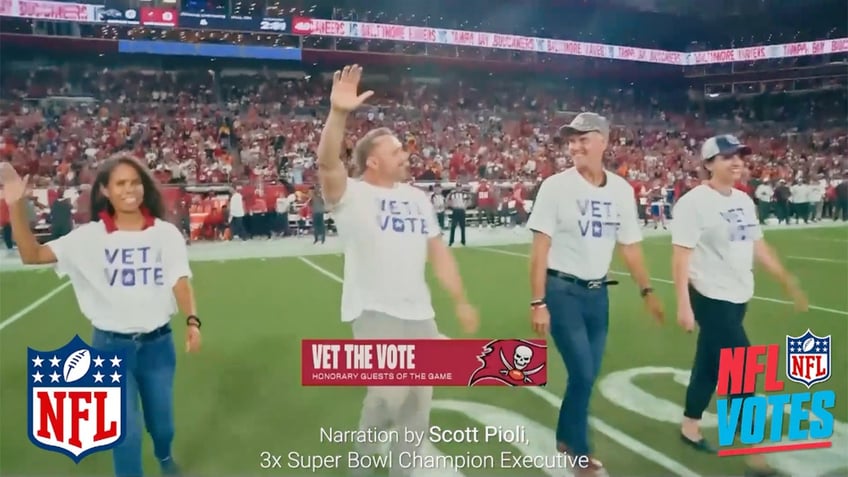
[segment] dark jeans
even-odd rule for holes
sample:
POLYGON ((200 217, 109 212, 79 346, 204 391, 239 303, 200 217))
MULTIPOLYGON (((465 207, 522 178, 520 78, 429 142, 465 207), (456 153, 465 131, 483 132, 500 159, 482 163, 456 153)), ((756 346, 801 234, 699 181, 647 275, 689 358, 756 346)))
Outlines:
POLYGON ((120 337, 95 329, 92 340, 92 347, 105 352, 120 350, 124 352, 129 375, 126 382, 127 398, 127 408, 123 442, 113 449, 113 458, 114 470, 117 477, 139 477, 143 475, 142 464, 142 417, 145 426, 153 441, 154 453, 159 461, 171 457, 171 447, 175 431, 174 426, 173 392, 176 358, 172 332, 170 332, 147 341, 120 337))
POLYGON ((5 224, 2 228, 3 241, 5 245, 8 250, 12 250, 14 248, 14 244, 12 236, 12 229, 10 224, 5 224))
POLYGON ((440 229, 444 230, 445 228, 445 212, 437 212, 437 219, 440 229))
POLYGON ((321 212, 322 213, 313 213, 312 217, 312 221, 314 240, 316 243, 320 241, 320 242, 324 243, 326 239, 325 214, 321 212))
POLYGON ((608 333, 609 317, 608 291, 606 287, 591 289, 549 275, 547 279, 545 300, 551 316, 550 329, 551 335, 567 369, 568 377, 565 395, 560 408, 556 432, 557 443, 566 445, 574 455, 589 455, 591 451, 588 435, 589 404, 594 385, 600 370, 608 333))
POLYGON ((684 416, 691 419, 700 420, 717 387, 720 353, 722 348, 748 347, 750 343, 743 326, 743 321, 748 304, 738 304, 706 297, 690 286, 689 288, 690 300, 695 319, 699 327, 696 351, 690 381, 686 393, 684 416))
POLYGON ((779 223, 784 222, 788 224, 791 216, 790 211, 790 205, 788 201, 778 201, 774 204, 775 206, 775 210, 779 223))
POLYGON ((761 201, 758 205, 758 209, 759 221, 761 225, 765 225, 765 222, 771 212, 772 207, 770 202, 761 201))
POLYGON ((837 200, 836 203, 835 212, 832 219, 836 220, 841 217, 841 221, 848 221, 848 200, 837 200))
POLYGON ((289 222, 288 213, 277 213, 275 217, 275 223, 274 232, 281 236, 289 236, 289 222))
POLYGON ((460 228, 460 241, 462 245, 466 245, 466 238, 465 234, 466 226, 466 210, 462 209, 452 209, 451 218, 451 222, 449 240, 449 245, 453 244, 455 240, 455 234, 457 226, 460 228))
POLYGON ((243 240, 250 238, 248 237, 244 221, 244 217, 232 217, 231 224, 230 223, 231 231, 231 235, 234 239, 236 236, 243 240))

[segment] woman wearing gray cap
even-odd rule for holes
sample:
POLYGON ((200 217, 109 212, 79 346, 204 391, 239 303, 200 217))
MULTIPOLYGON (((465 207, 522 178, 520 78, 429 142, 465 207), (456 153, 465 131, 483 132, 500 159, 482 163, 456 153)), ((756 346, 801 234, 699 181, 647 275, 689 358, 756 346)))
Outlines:
MULTIPOLYGON (((750 155, 751 150, 732 135, 720 135, 707 140, 702 147, 701 154, 710 177, 707 182, 693 189, 680 199, 674 208, 672 228, 673 255, 672 266, 678 306, 677 321, 687 332, 693 332, 696 322, 699 327, 696 352, 689 385, 687 389, 681 440, 700 451, 711 453, 717 452, 703 437, 700 431, 700 420, 712 397, 718 382, 720 349, 751 346, 742 323, 748 302, 754 296, 753 264, 755 260, 779 280, 799 311, 807 310, 807 302, 795 279, 785 270, 772 248, 765 242, 752 199, 745 193, 732 187, 745 170, 744 156, 750 155)), ((749 458, 747 475, 759 477, 777 475, 767 464, 762 454, 749 458)))

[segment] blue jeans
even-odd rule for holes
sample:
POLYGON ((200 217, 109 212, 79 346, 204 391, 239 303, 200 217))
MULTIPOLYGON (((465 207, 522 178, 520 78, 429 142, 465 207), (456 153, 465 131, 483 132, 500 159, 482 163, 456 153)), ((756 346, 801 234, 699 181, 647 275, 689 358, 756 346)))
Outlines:
POLYGON ((600 370, 608 333, 609 315, 608 288, 589 289, 556 277, 547 277, 545 302, 551 316, 550 333, 568 371, 567 386, 559 413, 556 434, 558 444, 565 445, 573 455, 587 455, 591 453, 588 435, 588 416, 591 393, 600 370))
POLYGON ((126 382, 127 396, 126 400, 127 406, 126 421, 124 425, 124 441, 113 449, 114 470, 117 477, 139 477, 143 476, 142 461, 142 416, 147 430, 152 436, 156 458, 161 462, 171 457, 171 447, 174 435, 173 389, 176 363, 176 356, 173 339, 173 335, 170 331, 165 334, 146 341, 120 337, 95 329, 93 334, 92 347, 102 351, 121 350, 125 353, 129 375, 126 382))

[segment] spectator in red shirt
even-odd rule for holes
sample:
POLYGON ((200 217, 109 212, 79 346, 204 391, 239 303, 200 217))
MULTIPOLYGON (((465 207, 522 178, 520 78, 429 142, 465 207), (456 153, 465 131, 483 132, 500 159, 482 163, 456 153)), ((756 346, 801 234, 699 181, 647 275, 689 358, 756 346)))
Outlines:
POLYGON ((269 210, 268 205, 264 197, 264 193, 260 190, 256 190, 251 207, 251 213, 249 223, 249 229, 251 237, 259 235, 263 235, 270 239, 272 238, 272 233, 268 218, 268 214, 269 210))
POLYGON ((495 224, 495 220, 496 200, 494 195, 494 191, 485 178, 480 180, 480 183, 476 193, 476 200, 479 211, 479 225, 482 226, 484 217, 488 226, 493 227, 495 224))

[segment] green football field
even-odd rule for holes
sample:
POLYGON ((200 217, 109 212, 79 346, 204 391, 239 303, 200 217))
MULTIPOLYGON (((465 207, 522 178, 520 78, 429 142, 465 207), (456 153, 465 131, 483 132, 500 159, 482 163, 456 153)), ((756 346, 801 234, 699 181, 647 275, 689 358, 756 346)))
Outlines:
MULTIPOLYGON (((333 254, 299 257, 195 262, 193 266, 199 311, 204 320, 204 350, 189 357, 180 351, 176 387, 177 429, 175 456, 187 475, 346 475, 345 468, 316 472, 287 468, 287 453, 296 452, 306 455, 345 455, 349 447, 318 442, 320 428, 355 429, 364 389, 300 387, 300 340, 306 338, 349 338, 350 328, 339 321, 343 257, 333 254), (262 469, 262 452, 283 456, 283 468, 262 469)), ((675 323, 675 304, 670 280, 670 242, 668 236, 647 239, 644 246, 657 293, 664 301, 668 315, 666 326, 655 325, 642 309, 638 291, 626 276, 611 292, 611 325, 603 372, 592 401, 592 435, 598 455, 613 476, 676 476, 741 475, 743 460, 702 455, 679 444, 677 426, 696 337, 682 332, 675 323)), ((808 292, 812 310, 805 314, 795 313, 776 284, 761 272, 746 321, 750 337, 756 344, 785 343, 786 334, 799 335, 809 329, 818 335, 832 335, 832 378, 812 388, 836 391, 836 426, 831 449, 771 455, 772 462, 793 475, 806 477, 848 475, 848 392, 846 376, 848 336, 848 227, 776 231, 766 234, 808 292)), ((79 312, 72 291, 47 270, 2 273, 0 277, 0 372, 3 380, 0 389, 0 475, 110 475, 111 459, 109 453, 93 454, 77 465, 65 456, 39 449, 27 438, 26 348, 57 349, 78 333, 88 342, 91 328, 79 312)), ((505 450, 537 456, 553 452, 553 430, 566 375, 557 353, 551 349, 547 388, 436 388, 432 424, 448 428, 488 425, 525 426, 531 445, 514 449, 504 444, 439 444, 429 452, 450 455, 498 455, 505 450)), ((470 297, 480 308, 482 323, 478 338, 531 338, 528 322, 527 245, 455 249, 470 297)), ((480 475, 565 476, 565 470, 504 469, 443 469, 419 475, 439 476, 480 475)), ((442 333, 453 338, 462 336, 454 320, 450 302, 433 281, 435 304, 442 333)), ((712 413, 705 418, 706 436, 716 440, 716 418, 712 413)), ((149 475, 159 474, 148 441, 146 462, 149 475)), ((804 386, 787 383, 787 392, 805 392, 804 386)), ((182 326, 177 326, 177 340, 182 340, 182 326)), ((624 270, 617 260, 612 269, 624 270)), ((782 356, 780 377, 784 377, 782 356)))

